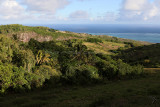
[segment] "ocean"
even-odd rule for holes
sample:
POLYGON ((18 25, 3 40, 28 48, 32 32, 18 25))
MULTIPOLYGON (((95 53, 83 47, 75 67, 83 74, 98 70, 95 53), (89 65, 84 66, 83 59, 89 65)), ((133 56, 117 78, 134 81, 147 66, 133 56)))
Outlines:
POLYGON ((151 25, 147 24, 143 25, 133 25, 115 24, 52 24, 48 25, 30 25, 33 26, 44 26, 58 30, 65 31, 69 31, 79 33, 86 33, 96 35, 106 35, 113 36, 121 38, 131 39, 135 40, 144 41, 155 43, 160 43, 160 25, 151 25))

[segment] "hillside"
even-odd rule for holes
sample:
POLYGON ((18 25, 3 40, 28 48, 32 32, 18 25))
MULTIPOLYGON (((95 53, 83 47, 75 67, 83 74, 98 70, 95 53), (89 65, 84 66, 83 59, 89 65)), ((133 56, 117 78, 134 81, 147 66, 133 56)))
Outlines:
POLYGON ((117 49, 127 49, 139 46, 149 45, 151 43, 130 40, 113 37, 107 36, 97 36, 86 34, 82 34, 64 31, 59 31, 45 27, 31 27, 19 25, 4 25, 0 27, 0 61, 0 90, 2 94, 11 90, 28 90, 45 86, 43 85, 51 81, 52 85, 61 84, 70 84, 79 85, 90 84, 98 82, 102 82, 104 80, 116 80, 137 77, 135 76, 144 74, 143 70, 143 66, 139 65, 132 66, 124 62, 120 59, 113 59, 111 55, 115 56, 117 49))
POLYGON ((155 44, 143 46, 132 48, 121 51, 119 55, 118 54, 118 58, 124 59, 122 60, 124 61, 131 64, 131 65, 140 64, 146 67, 156 68, 154 67, 160 68, 160 44, 156 43, 158 44, 155 44))
POLYGON ((120 38, 103 35, 98 36, 82 33, 77 33, 52 29, 45 27, 32 27, 20 25, 2 25, 0 28, 0 105, 5 107, 10 105, 17 106, 58 106, 62 107, 71 106, 87 106, 91 107, 104 106, 135 106, 139 105, 143 106, 150 105, 150 106, 159 105, 158 101, 159 95, 159 68, 143 68, 146 67, 159 67, 159 49, 160 45, 151 43, 120 38))
POLYGON ((3 34, 23 42, 30 42, 28 41, 32 38, 40 42, 55 40, 53 41, 59 41, 76 40, 81 41, 90 49, 96 52, 96 53, 113 54, 114 54, 114 50, 116 50, 120 48, 122 48, 126 49, 131 47, 147 45, 151 44, 151 43, 139 41, 137 41, 126 39, 118 38, 110 36, 103 35, 97 36, 98 35, 93 35, 82 33, 77 33, 66 31, 60 31, 46 27, 42 27, 40 26, 36 27, 32 27, 20 25, 13 24, 15 25, 4 25, 0 26, 0 34, 3 34))
MULTIPOLYGON (((156 65, 159 64, 159 49, 160 45, 151 43, 131 40, 107 36, 98 36, 81 33, 77 33, 65 31, 60 31, 44 27, 33 27, 18 25, 4 25, 0 27, 0 105, 5 107, 10 105, 17 106, 55 106, 59 105, 60 107, 69 106, 95 106, 99 105, 106 106, 106 105, 115 106, 119 105, 124 106, 135 106, 140 105, 144 106, 149 105, 153 106, 153 98, 159 99, 159 69, 145 68, 143 67, 160 67, 156 65), (146 100, 149 100, 146 104, 146 100)), ((154 105, 160 105, 157 101, 154 105)))

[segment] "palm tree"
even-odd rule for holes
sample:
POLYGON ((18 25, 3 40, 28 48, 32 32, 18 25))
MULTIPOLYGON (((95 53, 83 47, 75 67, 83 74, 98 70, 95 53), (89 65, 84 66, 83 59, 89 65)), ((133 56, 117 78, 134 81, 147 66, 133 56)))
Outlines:
POLYGON ((49 62, 50 61, 50 57, 49 59, 50 55, 47 53, 44 54, 41 49, 40 51, 39 49, 37 56, 36 54, 37 65, 41 65, 43 63, 49 62))
POLYGON ((73 59, 72 60, 76 59, 81 60, 82 60, 86 59, 86 55, 87 47, 81 43, 80 43, 76 45, 75 44, 74 49, 75 55, 73 59))
POLYGON ((42 50, 39 50, 37 55, 36 56, 36 64, 39 65, 40 65, 43 55, 42 50))
POLYGON ((41 63, 49 62, 50 60, 49 56, 50 58, 50 54, 46 53, 45 55, 44 53, 41 63))

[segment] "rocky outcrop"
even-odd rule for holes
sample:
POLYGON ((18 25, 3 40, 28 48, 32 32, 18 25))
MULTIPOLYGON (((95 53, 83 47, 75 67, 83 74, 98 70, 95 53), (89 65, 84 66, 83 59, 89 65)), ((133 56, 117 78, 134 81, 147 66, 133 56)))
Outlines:
POLYGON ((23 32, 25 33, 12 34, 13 37, 23 42, 29 42, 31 38, 32 38, 40 42, 49 41, 50 41, 54 39, 50 36, 43 36, 38 34, 34 32, 23 32))

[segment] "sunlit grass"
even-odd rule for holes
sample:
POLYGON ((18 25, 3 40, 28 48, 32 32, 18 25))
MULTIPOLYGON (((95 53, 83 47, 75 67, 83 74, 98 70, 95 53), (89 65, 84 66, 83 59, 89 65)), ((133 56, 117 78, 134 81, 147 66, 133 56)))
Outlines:
POLYGON ((88 48, 89 49, 95 51, 97 53, 110 54, 108 55, 113 54, 111 51, 112 50, 116 50, 121 47, 124 47, 126 45, 121 43, 108 42, 104 41, 103 43, 96 43, 84 42, 84 46, 85 44, 88 48))

